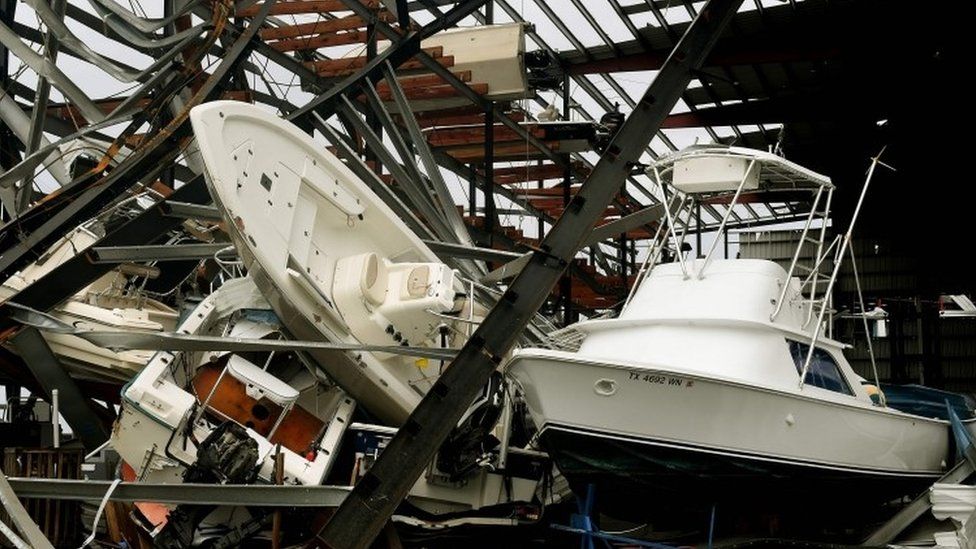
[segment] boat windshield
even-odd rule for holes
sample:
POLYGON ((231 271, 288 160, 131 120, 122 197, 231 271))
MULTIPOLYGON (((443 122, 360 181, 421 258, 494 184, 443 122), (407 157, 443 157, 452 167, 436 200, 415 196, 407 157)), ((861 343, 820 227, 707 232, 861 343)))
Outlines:
MULTIPOLYGON (((832 391, 853 396, 853 392, 830 353, 820 348, 816 348, 813 354, 804 383, 832 391)), ((789 346, 790 352, 799 375, 802 371, 810 348, 808 344, 787 339, 789 346)))

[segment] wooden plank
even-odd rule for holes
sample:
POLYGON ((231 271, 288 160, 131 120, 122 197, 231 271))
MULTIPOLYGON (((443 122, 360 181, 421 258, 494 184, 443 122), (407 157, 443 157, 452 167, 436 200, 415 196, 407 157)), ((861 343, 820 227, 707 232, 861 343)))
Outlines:
MULTIPOLYGON (((264 29, 259 31, 259 36, 264 40, 276 40, 306 36, 311 36, 325 33, 349 30, 366 27, 366 23, 361 17, 353 15, 338 18, 264 29)), ((379 16, 387 23, 388 12, 382 12, 379 16)))
MULTIPOLYGON (((278 2, 273 5, 269 11, 269 15, 279 15, 313 13, 326 13, 336 11, 351 11, 343 0, 313 0, 311 1, 290 1, 278 2)), ((252 17, 256 15, 262 7, 261 2, 248 7, 237 10, 236 17, 252 17)), ((361 2, 368 7, 375 8, 378 6, 378 0, 364 0, 361 2)))
MULTIPOLYGON (((398 78, 398 82, 401 88, 405 90, 412 88, 445 85, 446 83, 440 75, 432 74, 426 74, 424 75, 398 78)), ((464 71, 453 72, 454 76, 463 82, 471 82, 472 73, 469 69, 464 71)), ((381 94, 389 94, 390 90, 389 84, 385 80, 377 83, 376 88, 377 92, 381 94)))
MULTIPOLYGON (((530 145, 526 149, 526 144, 524 143, 518 143, 495 146, 494 155, 495 161, 529 159, 536 159, 541 157, 542 153, 530 145)), ((484 146, 478 147, 465 147, 448 149, 446 152, 456 159, 464 162, 483 161, 484 157, 484 146)), ((559 142, 544 142, 549 149, 555 152, 559 149, 559 142)))
MULTIPOLYGON (((448 85, 437 86, 416 87, 404 89, 404 94, 408 100, 416 101, 425 100, 432 100, 452 98, 461 96, 460 92, 452 86, 448 85)), ((477 93, 482 94, 486 94, 488 90, 488 84, 470 84, 469 87, 477 93)), ((388 88, 385 93, 378 94, 382 101, 393 101, 392 93, 388 88)))
POLYGON ((110 541, 117 543, 124 540, 122 532, 123 526, 124 516, 121 502, 109 501, 106 505, 104 509, 107 528, 106 535, 110 541))
MULTIPOLYGON (((466 127, 464 128, 454 128, 436 129, 427 133, 429 143, 436 147, 447 147, 473 145, 485 142, 485 132, 483 127, 466 127)), ((513 130, 506 127, 497 126, 493 131, 494 143, 517 142, 525 142, 523 138, 513 130)), ((544 137, 544 130, 530 127, 526 130, 535 137, 540 138, 544 137)), ((471 87, 480 93, 487 93, 487 85, 474 84, 471 87), (483 85, 486 92, 479 91, 483 85)))
MULTIPOLYGON (((321 75, 332 72, 345 71, 347 70, 353 72, 364 67, 368 62, 367 56, 353 57, 321 60, 306 62, 305 66, 311 70, 318 72, 321 75)), ((422 50, 435 59, 443 58, 443 47, 438 46, 424 49, 422 50)))
POLYGON ((295 38, 268 43, 275 50, 283 52, 313 50, 321 48, 359 43, 365 43, 370 35, 364 30, 354 30, 340 33, 327 33, 314 36, 295 38))

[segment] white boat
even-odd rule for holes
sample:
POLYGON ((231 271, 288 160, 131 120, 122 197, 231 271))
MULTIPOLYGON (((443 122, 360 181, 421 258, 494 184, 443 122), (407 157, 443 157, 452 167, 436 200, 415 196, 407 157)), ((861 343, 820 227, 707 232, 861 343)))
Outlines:
MULTIPOLYGON (((121 409, 110 442, 125 463, 122 469, 124 480, 157 483, 218 482, 232 471, 249 470, 248 483, 267 484, 274 483, 276 455, 281 447, 283 483, 297 485, 352 486, 367 470, 396 428, 353 422, 357 403, 322 373, 306 364, 286 341, 277 351, 158 351, 146 367, 123 389, 121 409), (201 458, 215 453, 239 455, 216 464, 201 458)), ((398 520, 413 526, 442 530, 453 525, 486 524, 518 525, 518 516, 497 517, 494 511, 478 511, 500 505, 523 507, 533 498, 541 472, 535 477, 510 471, 503 475, 486 467, 471 472, 461 481, 452 481, 433 468, 412 487, 407 500, 417 514, 404 510, 398 520), (447 514, 446 522, 437 516, 447 514)), ((249 277, 228 280, 198 305, 179 326, 178 333, 188 336, 222 336, 236 342, 284 339, 281 323, 249 277)), ((233 529, 251 516, 210 507, 192 521, 184 521, 176 506, 139 503, 146 529, 166 535, 191 535, 203 520, 233 529)), ((537 454, 512 452, 508 461, 526 468, 546 458, 537 454)))
MULTIPOLYGON (((282 444, 285 481, 298 484, 320 484, 332 466, 334 449, 356 404, 340 390, 317 377, 290 352, 231 353, 225 352, 160 352, 155 353, 146 368, 122 390, 122 407, 112 437, 112 444, 142 482, 180 482, 187 468, 197 462, 198 445, 222 422, 229 420, 242 426, 258 444, 258 477, 266 481, 273 480, 275 444, 282 444)), ((200 303, 178 327, 179 334, 216 335, 253 340, 282 338, 278 321, 249 277, 229 280, 200 303)))
MULTIPOLYGON (((140 292, 128 288, 131 278, 121 267, 103 276, 71 297, 52 311, 53 316, 63 322, 81 329, 144 332, 160 332, 175 329, 178 314, 174 309, 140 292)), ((151 352, 136 350, 112 350, 103 348, 70 334, 44 333, 44 337, 53 351, 74 376, 113 382, 125 382, 142 369, 152 356, 151 352)), ((15 299, 18 292, 85 250, 98 240, 101 222, 96 219, 76 228, 57 241, 36 261, 12 276, 0 286, 0 302, 15 299)))
MULTIPOLYGON (((190 116, 214 199, 228 221, 227 228, 248 272, 295 339, 337 342, 424 347, 458 347, 470 330, 471 322, 477 320, 454 273, 341 161, 297 127, 253 105, 220 100, 193 108, 190 116)), ((443 362, 384 353, 356 353, 315 351, 310 354, 329 376, 380 420, 391 425, 401 424, 436 380, 443 362)))
POLYGON ((843 356, 844 344, 823 336, 824 284, 833 282, 816 267, 801 272, 803 255, 810 253, 816 261, 833 255, 816 220, 826 218, 832 187, 828 179, 771 154, 744 149, 711 146, 693 148, 657 162, 650 171, 677 192, 671 208, 679 211, 661 231, 634 291, 617 318, 583 321, 570 328, 579 349, 524 349, 514 355, 506 370, 521 386, 540 441, 576 488, 595 483, 621 513, 644 513, 655 505, 707 508, 716 503, 810 509, 831 498, 833 510, 917 493, 945 472, 950 460, 951 437, 946 421, 904 413, 871 398, 874 386, 866 384, 843 356), (668 242, 678 250, 683 237, 675 219, 698 199, 733 205, 750 193, 776 201, 771 192, 809 190, 814 203, 794 258, 788 270, 772 261, 748 259, 714 259, 710 256, 656 263, 668 242))

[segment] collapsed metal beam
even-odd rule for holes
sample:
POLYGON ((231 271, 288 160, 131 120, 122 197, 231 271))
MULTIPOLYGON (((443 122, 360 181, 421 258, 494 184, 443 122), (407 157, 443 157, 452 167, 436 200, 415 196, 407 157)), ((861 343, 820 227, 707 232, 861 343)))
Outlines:
POLYGON ((168 212, 166 217, 176 217, 182 219, 193 219, 211 221, 222 221, 223 218, 219 210, 213 206, 167 200, 168 212))
POLYGON ((629 175, 633 165, 672 109, 743 0, 710 0, 695 19, 579 191, 529 262, 412 414, 369 471, 364 476, 318 535, 318 540, 330 547, 367 547, 382 528, 489 377, 496 369, 536 310, 541 306, 597 220, 629 175))
MULTIPOLYGON (((420 157, 442 214, 453 230, 458 243, 469 245, 474 244, 460 214, 455 206, 453 199, 443 179, 440 169, 432 155, 427 138, 422 132, 413 115, 410 106, 402 88, 391 66, 387 64, 383 68, 386 81, 396 105, 401 114, 401 118, 408 131, 415 152, 420 157)), ((383 108, 381 102, 379 106, 383 108)), ((403 159, 407 161, 412 159, 403 159)))
MULTIPOLYGON (((51 86, 49 80, 45 77, 41 77, 38 83, 32 113, 28 140, 25 144, 25 154, 31 154, 39 147, 44 129, 44 125, 51 86)), ((44 54, 52 63, 56 61, 60 43, 56 35, 51 29, 47 29, 44 38, 44 54)), ((24 184, 25 188, 21 190, 22 195, 18 198, 17 211, 25 210, 29 204, 32 186, 29 180, 25 178, 24 184)), ((63 21, 67 0, 54 0, 51 9, 63 21)), ((65 185, 68 182, 60 182, 65 185)))
POLYGON ((87 119, 96 122, 101 121, 106 117, 71 78, 66 75, 49 59, 40 55, 24 43, 16 33, 0 21, 0 41, 15 55, 39 75, 46 78, 73 103, 78 107, 87 119))
MULTIPOLYGON (((0 470, 0 504, 13 523, 30 547, 37 549, 53 549, 53 545, 48 540, 20 502, 14 488, 10 485, 6 476, 0 470)), ((12 538, 10 542, 16 542, 12 538)))
POLYGON ((219 252, 231 247, 229 243, 200 243, 196 244, 168 245, 146 245, 99 247, 94 247, 89 250, 90 257, 94 263, 107 263, 114 264, 128 262, 161 261, 173 261, 196 260, 210 258, 219 252))
POLYGON ((585 246, 589 246, 645 225, 658 222, 664 215, 664 204, 656 204, 594 228, 585 242, 585 246))
MULTIPOLYGON (((16 294, 16 301, 23 306, 42 311, 49 310, 114 268, 112 264, 91 262, 86 254, 82 253, 71 258, 16 294)), ((169 231, 174 229, 182 223, 182 218, 172 216, 166 200, 146 210, 97 241, 94 245, 98 247, 129 246, 154 242, 169 231)), ((170 198, 174 201, 184 203, 210 203, 210 198, 202 175, 176 190, 170 198)), ((8 311, 2 311, 7 305, 0 305, 0 328, 10 328, 12 324, 8 311)))
POLYGON ((433 251, 439 255, 443 255, 460 258, 477 259, 487 261, 509 261, 520 258, 524 255, 520 253, 481 247, 457 245, 437 241, 425 240, 424 243, 433 251))
POLYGON ((237 337, 196 335, 177 332, 152 332, 81 329, 42 312, 24 307, 16 303, 7 302, 6 306, 10 312, 10 317, 31 329, 41 330, 48 333, 77 336, 101 348, 113 350, 219 351, 239 352, 250 351, 301 351, 324 350, 354 351, 395 354, 443 360, 452 359, 456 354, 451 348, 413 347, 406 345, 396 345, 392 346, 314 341, 256 339, 237 337))
MULTIPOLYGON (((170 504, 207 505, 224 505, 239 506, 242 502, 258 507, 334 507, 340 504, 351 489, 344 486, 312 485, 256 485, 170 484, 135 482, 123 482, 116 487, 109 497, 111 501, 130 502, 147 501, 170 504)), ((12 490, 20 497, 56 500, 101 500, 112 486, 110 481, 29 478, 8 478, 12 490)))
POLYGON ((61 412, 72 429, 87 450, 94 450, 108 440, 110 433, 107 427, 65 369, 37 329, 28 327, 20 330, 11 341, 37 381, 41 386, 49 399, 53 390, 58 389, 61 412))
MULTIPOLYGON (((885 547, 894 542, 898 535, 932 508, 931 498, 928 491, 924 491, 911 502, 873 532, 861 545, 871 547, 885 547)), ((961 484, 976 471, 976 451, 970 444, 965 451, 965 458, 958 463, 935 482, 945 484, 961 484)))

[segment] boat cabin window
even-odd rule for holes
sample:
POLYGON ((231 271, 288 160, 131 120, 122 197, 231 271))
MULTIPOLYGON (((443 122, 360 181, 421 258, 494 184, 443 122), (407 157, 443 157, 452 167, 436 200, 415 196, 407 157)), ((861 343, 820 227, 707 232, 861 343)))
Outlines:
MULTIPOLYGON (((816 348, 812 357, 805 381, 805 383, 828 390, 854 396, 853 392, 833 358, 828 352, 820 348, 816 348)), ((791 355, 798 373, 801 373, 810 348, 808 344, 795 341, 788 340, 791 355)))

